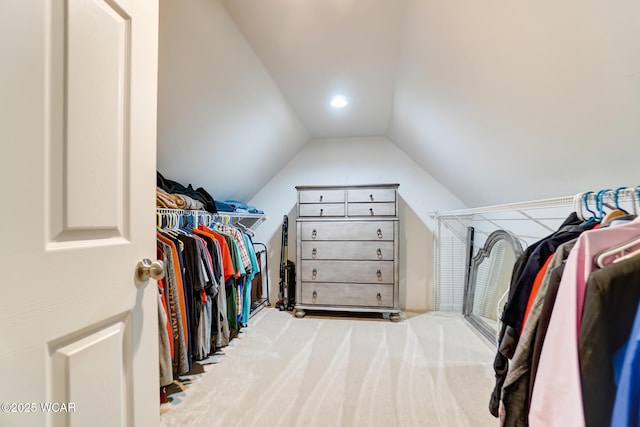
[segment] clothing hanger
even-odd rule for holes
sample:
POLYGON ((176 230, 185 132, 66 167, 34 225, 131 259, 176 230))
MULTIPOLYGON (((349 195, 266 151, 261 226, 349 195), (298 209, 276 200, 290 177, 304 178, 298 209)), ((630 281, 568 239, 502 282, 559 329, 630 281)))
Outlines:
POLYGON ((615 208, 618 209, 622 210, 625 214, 628 214, 628 212, 619 206, 619 194, 620 190, 622 190, 626 188, 627 187, 619 187, 615 190, 614 191, 614 198, 615 208))
POLYGON ((640 249, 636 249, 636 250, 628 254, 622 256, 618 258, 614 259, 613 263, 618 263, 618 262, 633 258, 634 257, 638 255, 640 255, 640 249))
POLYGON ((612 190, 610 189, 601 189, 596 195, 596 205, 597 213, 599 214, 598 219, 601 223, 605 215, 604 212, 604 195, 608 192, 612 190))
POLYGON ((613 196, 614 200, 615 207, 611 211, 606 214, 602 220, 603 225, 608 224, 614 219, 628 214, 628 212, 620 207, 619 202, 619 191, 627 187, 618 187, 614 192, 613 196))
POLYGON ((243 224, 239 222, 233 225, 239 228, 244 232, 250 236, 254 238, 255 234, 252 230, 248 228, 243 224))
POLYGON ((574 211, 580 220, 585 221, 586 219, 583 214, 582 211, 582 204, 583 206, 582 199, 584 193, 578 193, 574 196, 572 206, 574 211))
POLYGON ((588 202, 588 198, 591 194, 595 194, 594 193, 593 191, 588 191, 584 193, 583 192, 582 198, 583 204, 585 208, 585 210, 592 214, 591 218, 587 219, 587 222, 591 222, 597 220, 598 218, 596 212, 592 211, 589 207, 588 202))
POLYGON ((630 254, 625 253, 629 250, 633 251, 630 253, 635 253, 639 252, 640 248, 640 237, 629 241, 623 244, 613 248, 604 251, 595 257, 595 262, 598 267, 603 268, 608 264, 607 260, 615 262, 615 258, 616 259, 630 254), (610 259, 611 257, 615 257, 614 259, 610 259))
POLYGON ((610 223, 612 221, 616 218, 621 217, 628 214, 623 210, 621 209, 614 209, 606 214, 602 220, 602 222, 603 226, 610 223))

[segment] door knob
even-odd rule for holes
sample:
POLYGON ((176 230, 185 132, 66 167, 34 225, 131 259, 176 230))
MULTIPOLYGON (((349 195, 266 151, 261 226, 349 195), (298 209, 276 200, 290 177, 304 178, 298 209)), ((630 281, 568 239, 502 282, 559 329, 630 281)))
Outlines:
POLYGON ((152 262, 149 258, 144 258, 137 263, 136 270, 136 278, 140 281, 146 281, 150 278, 157 280, 164 278, 165 274, 164 262, 159 260, 154 261, 152 262))

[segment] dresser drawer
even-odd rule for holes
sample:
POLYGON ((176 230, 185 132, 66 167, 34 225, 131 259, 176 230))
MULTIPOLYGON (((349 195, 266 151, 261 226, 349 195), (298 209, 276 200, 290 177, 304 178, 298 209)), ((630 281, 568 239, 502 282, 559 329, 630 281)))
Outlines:
POLYGON ((299 239, 304 240, 314 240, 318 241, 329 240, 352 240, 361 241, 365 240, 380 241, 394 241, 394 221, 347 221, 335 222, 331 221, 323 222, 301 222, 299 239))
POLYGON ((302 282, 300 300, 302 304, 336 306, 357 306, 380 307, 394 307, 393 294, 393 285, 361 284, 310 283, 302 282))
POLYGON ((299 203, 328 203, 345 202, 345 190, 305 190, 299 192, 299 203))
POLYGON ((340 217, 345 215, 345 207, 344 203, 329 203, 323 204, 316 203, 312 204, 299 204, 299 217, 307 217, 311 216, 316 217, 340 217))
POLYGON ((395 202, 396 198, 396 189, 353 189, 347 191, 347 198, 348 202, 395 202))
POLYGON ((317 260, 306 260, 301 262, 301 281, 318 282, 337 282, 360 283, 394 283, 394 261, 339 261, 317 260))
POLYGON ((348 216, 396 216, 396 203, 349 203, 347 208, 348 212, 348 216))
POLYGON ((320 260, 340 259, 347 260, 394 260, 394 246, 392 241, 379 241, 381 242, 367 241, 301 241, 301 258, 307 260, 315 259, 320 260))

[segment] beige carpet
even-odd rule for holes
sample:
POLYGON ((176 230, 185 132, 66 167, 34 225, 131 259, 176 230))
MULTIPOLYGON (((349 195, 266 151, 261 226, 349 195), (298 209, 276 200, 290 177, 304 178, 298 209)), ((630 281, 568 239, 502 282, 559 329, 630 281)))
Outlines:
POLYGON ((285 427, 289 426, 322 427, 381 426, 496 426, 499 422, 488 413, 488 402, 493 382, 492 362, 494 350, 476 334, 461 316, 448 313, 405 314, 402 322, 394 323, 378 318, 339 317, 313 315, 297 320, 291 313, 269 308, 263 310, 252 319, 248 328, 224 350, 224 354, 204 361, 204 373, 187 378, 183 391, 170 395, 171 402, 162 405, 161 426, 285 427))

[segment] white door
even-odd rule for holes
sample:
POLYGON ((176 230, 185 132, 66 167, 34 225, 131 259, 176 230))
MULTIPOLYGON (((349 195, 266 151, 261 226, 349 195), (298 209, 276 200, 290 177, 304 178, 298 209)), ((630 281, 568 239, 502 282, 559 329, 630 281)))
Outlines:
POLYGON ((142 258, 155 258, 154 217, 158 0, 1 0, 0 5, 0 201, 0 404, 0 426, 155 426, 159 421, 157 286, 154 281, 144 283, 134 280, 136 262, 142 258))

